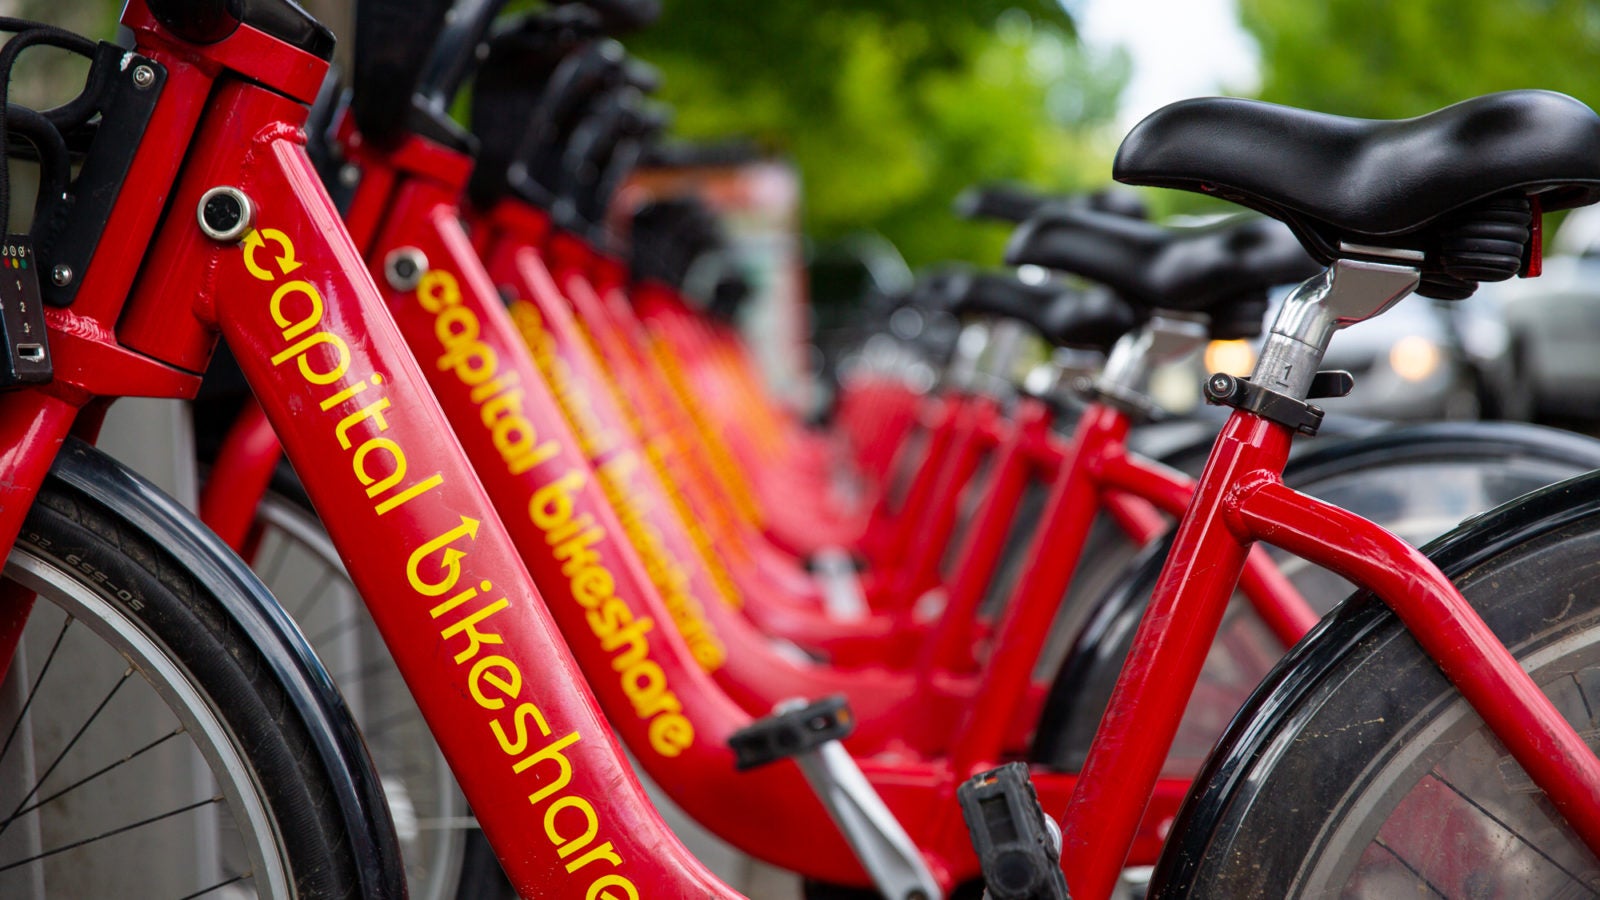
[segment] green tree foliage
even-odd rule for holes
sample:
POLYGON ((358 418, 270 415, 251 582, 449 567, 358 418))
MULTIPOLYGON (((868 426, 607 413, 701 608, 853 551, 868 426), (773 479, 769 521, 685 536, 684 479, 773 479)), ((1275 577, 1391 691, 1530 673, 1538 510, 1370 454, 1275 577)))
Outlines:
POLYGON ((1600 44, 1600 3, 1595 0, 1354 0, 1241 0, 1242 22, 1260 44, 1263 68, 1262 99, 1354 116, 1391 118, 1417 115, 1472 96, 1500 90, 1536 87, 1566 92, 1594 106, 1600 99, 1600 67, 1594 64, 1600 44))
POLYGON ((950 215, 950 202, 961 189, 979 180, 1014 179, 1061 189, 1097 186, 1107 180, 1114 138, 1104 134, 1128 71, 1124 55, 1091 56, 1076 43, 1069 20, 1053 0, 984 0, 773 3, 753 6, 740 0, 682 0, 666 4, 662 21, 627 41, 630 48, 664 70, 664 98, 675 106, 675 133, 690 137, 749 136, 795 160, 803 175, 806 231, 823 240, 864 228, 882 231, 916 264, 951 257, 997 262, 1005 231, 960 225, 950 215))

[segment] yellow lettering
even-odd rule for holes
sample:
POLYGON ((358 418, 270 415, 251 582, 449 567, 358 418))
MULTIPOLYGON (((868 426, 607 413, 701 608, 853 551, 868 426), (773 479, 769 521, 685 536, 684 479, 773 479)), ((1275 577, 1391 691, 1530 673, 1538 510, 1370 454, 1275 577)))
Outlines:
POLYGON ((460 575, 460 560, 466 553, 449 546, 463 537, 475 539, 480 524, 479 520, 462 515, 460 525, 427 542, 413 552, 408 560, 406 571, 408 582, 413 589, 426 596, 440 596, 454 586, 460 575), (447 574, 443 580, 436 582, 423 581, 417 570, 424 560, 440 550, 444 551, 438 568, 447 574))
POLYGON ((326 331, 314 333, 270 358, 274 367, 291 358, 297 358, 297 366, 305 380, 315 385, 327 385, 339 380, 347 371, 351 360, 348 347, 342 339, 326 331), (312 369, 305 354, 311 349, 321 344, 332 346, 337 363, 333 368, 325 372, 317 372, 312 369))
POLYGON ((592 609, 608 598, 612 597, 615 588, 614 579, 609 571, 598 566, 592 566, 583 569, 571 579, 573 595, 580 605, 592 609))
POLYGON ((571 765, 561 750, 579 741, 580 736, 575 730, 553 743, 541 748, 533 754, 518 761, 513 765, 513 771, 519 774, 543 761, 547 760, 556 763, 558 774, 555 779, 529 796, 529 803, 536 805, 547 797, 560 791, 570 782, 572 771, 571 765))
POLYGON ((446 270, 433 268, 427 271, 419 281, 417 292, 419 302, 427 312, 437 313, 446 308, 460 304, 461 296, 458 282, 453 274, 446 270))
POLYGON ((351 449, 352 442, 348 435, 349 430, 358 424, 370 418, 375 420, 379 432, 386 431, 389 426, 381 411, 390 407, 390 401, 385 397, 343 418, 335 427, 335 436, 343 449, 351 449))
POLYGON ((649 741, 652 748, 662 755, 671 758, 679 755, 693 744, 694 736, 693 727, 689 720, 680 714, 670 713, 654 717, 649 724, 649 741))
POLYGON ((324 309, 322 299, 314 286, 303 280, 295 280, 283 284, 274 291, 269 304, 269 308, 274 321, 282 330, 284 340, 293 340, 311 328, 320 323, 324 309), (292 321, 282 312, 282 302, 291 294, 302 295, 310 301, 310 312, 300 319, 292 321))
POLYGON ((554 482, 540 487, 533 495, 529 504, 530 517, 536 526, 547 531, 570 518, 572 513, 572 496, 585 482, 584 473, 573 469, 554 482))
POLYGON ((515 737, 509 740, 500 721, 491 721, 490 725, 504 753, 508 755, 516 755, 521 753, 527 748, 530 736, 527 725, 527 720, 532 719, 543 736, 549 737, 550 730, 540 710, 533 703, 523 703, 514 710, 512 716, 515 737))
POLYGON ((497 633, 480 631, 477 626, 497 613, 509 607, 509 600, 502 598, 494 602, 479 608, 470 615, 456 622, 440 632, 441 640, 447 640, 459 634, 464 634, 468 640, 467 648, 456 654, 454 660, 458 665, 476 656, 483 644, 504 644, 504 638, 497 633))
POLYGON ((487 682, 507 698, 514 699, 520 692, 522 681, 520 669, 506 657, 495 655, 485 657, 474 664, 468 675, 469 691, 480 706, 497 711, 505 706, 505 701, 498 697, 488 697, 481 688, 480 682, 487 682))
POLYGON ((563 859, 584 848, 595 838, 598 832, 598 820, 593 806, 580 796, 568 795, 555 800, 545 811, 543 820, 546 835, 557 848, 559 857, 563 859), (556 820, 559 813, 567 809, 573 809, 583 817, 583 831, 574 837, 565 837, 556 829, 556 820))
POLYGON ((387 438, 374 437, 361 444, 356 450, 352 458, 352 468, 360 482, 367 487, 366 494, 370 499, 397 485, 404 476, 406 469, 406 458, 404 453, 396 442, 387 438), (388 475, 380 479, 368 473, 365 463, 366 458, 370 453, 379 450, 386 452, 393 462, 393 471, 388 475))

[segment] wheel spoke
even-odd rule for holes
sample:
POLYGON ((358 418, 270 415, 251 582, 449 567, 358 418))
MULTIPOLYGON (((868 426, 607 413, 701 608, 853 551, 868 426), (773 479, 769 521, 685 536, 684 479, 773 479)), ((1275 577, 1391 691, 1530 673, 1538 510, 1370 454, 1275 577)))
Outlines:
POLYGON ((3 745, 0 745, 0 760, 3 760, 13 742, 18 730, 51 666, 69 628, 74 623, 74 617, 68 614, 28 694, 17 715, 3 745))
POLYGON ((314 636, 308 637, 308 642, 315 647, 332 638, 349 631, 358 625, 360 620, 357 616, 351 615, 314 636))
POLYGON ((308 598, 290 613, 291 617, 299 622, 306 613, 320 604, 334 575, 331 570, 321 575, 308 592, 308 598))
POLYGON ((273 559, 264 570, 257 570, 263 572, 262 581, 269 582, 279 573, 288 553, 289 545, 287 541, 280 540, 273 559))
POLYGON ((32 805, 18 811, 13 815, 18 816, 25 815, 53 801, 95 779, 127 763, 173 738, 183 733, 184 729, 180 727, 98 770, 49 795, 42 798, 32 805))
POLYGON ((1448 900, 1448 896, 1428 880, 1423 874, 1397 853, 1381 839, 1375 839, 1374 844, 1389 854, 1401 865, 1413 874, 1415 878, 1431 892, 1441 898, 1448 900))
POLYGON ((216 891, 229 885, 234 884, 250 876, 250 873, 245 872, 180 898, 178 900, 193 900, 206 894, 216 891))
POLYGON ((214 796, 150 817, 86 838, 10 863, 0 865, 0 873, 98 841, 131 831, 135 829, 222 801, 222 797, 214 796))
POLYGON ((338 684, 364 683, 377 676, 383 675, 393 670, 393 663, 386 659, 380 658, 355 669, 332 674, 333 680, 338 684))
POLYGON ((405 724, 415 719, 415 714, 406 710, 401 710, 379 718, 371 720, 360 729, 369 741, 376 735, 380 735, 397 726, 405 724))
POLYGON ((1455 794, 1462 800, 1517 841, 1531 850, 1549 864, 1580 885, 1585 883, 1582 878, 1554 859, 1544 850, 1529 840, 1519 831, 1455 785, 1436 771, 1432 774, 1436 780, 1455 794))
POLYGON ((21 810, 35 794, 73 748, 114 697, 123 685, 127 683, 134 671, 130 666, 112 687, 86 720, 62 749, 9 816, 0 825, 0 834, 4 833, 11 823, 16 820, 21 810))

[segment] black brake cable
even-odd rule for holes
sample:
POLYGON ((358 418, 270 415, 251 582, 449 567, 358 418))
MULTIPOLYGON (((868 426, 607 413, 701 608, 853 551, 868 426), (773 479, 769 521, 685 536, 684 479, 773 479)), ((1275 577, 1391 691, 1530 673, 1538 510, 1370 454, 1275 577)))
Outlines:
MULTIPOLYGON (((10 17, 0 17, 0 32, 16 33, 0 50, 0 163, 10 159, 10 136, 13 129, 33 144, 41 160, 40 202, 36 204, 36 211, 64 190, 68 161, 65 143, 59 129, 48 115, 8 103, 9 89, 12 69, 20 53, 29 46, 48 45, 92 58, 97 44, 90 39, 56 27, 10 17)), ((9 220, 10 203, 9 166, 0 166, 0 231, 9 220)), ((52 111, 64 119, 80 114, 82 106, 74 101, 52 111)))

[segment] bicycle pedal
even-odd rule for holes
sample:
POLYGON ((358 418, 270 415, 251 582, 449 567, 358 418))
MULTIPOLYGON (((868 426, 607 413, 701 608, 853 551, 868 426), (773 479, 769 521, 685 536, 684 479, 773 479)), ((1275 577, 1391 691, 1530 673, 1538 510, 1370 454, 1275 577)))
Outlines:
POLYGON ((774 713, 731 735, 728 743, 736 753, 736 767, 741 771, 791 757, 879 891, 888 900, 943 900, 943 894, 920 851, 840 741, 854 730, 855 721, 843 696, 833 696, 807 704, 800 699, 781 704, 774 713))
POLYGON ((735 732, 728 739, 728 745, 736 754, 736 769, 743 771, 756 768, 813 750, 831 741, 842 740, 853 732, 856 723, 843 695, 835 695, 808 704, 780 707, 778 711, 735 732))
POLYGON ((1024 763, 1016 762, 973 776, 958 789, 958 797, 987 887, 987 896, 996 900, 1071 900, 1059 860, 1061 834, 1042 809, 1024 763))

